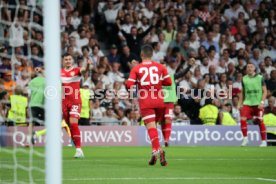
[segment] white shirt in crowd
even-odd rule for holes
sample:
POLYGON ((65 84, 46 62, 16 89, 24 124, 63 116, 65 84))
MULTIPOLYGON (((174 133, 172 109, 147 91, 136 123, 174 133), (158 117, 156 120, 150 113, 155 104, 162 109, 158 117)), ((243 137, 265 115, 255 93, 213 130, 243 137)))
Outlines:
POLYGON ((110 80, 113 84, 115 81, 120 82, 124 82, 125 81, 124 76, 124 74, 118 71, 118 72, 109 71, 107 75, 109 79, 109 82, 110 80))
POLYGON ((82 47, 86 45, 88 45, 89 41, 88 38, 84 37, 86 38, 80 38, 76 40, 76 44, 79 50, 80 48, 80 51, 82 47))
POLYGON ((160 63, 161 60, 164 60, 165 56, 166 55, 162 52, 161 51, 157 52, 154 51, 153 53, 152 60, 153 60, 160 63))
POLYGON ((271 66, 267 66, 269 67, 265 67, 265 70, 268 77, 270 78, 270 75, 271 71, 275 70, 275 67, 271 66))
POLYGON ((190 47, 196 51, 197 54, 198 50, 199 46, 200 48, 200 42, 197 40, 193 42, 190 41, 189 43, 189 47, 190 47))
POLYGON ((99 119, 103 117, 106 110, 104 107, 99 107, 97 108, 92 108, 91 112, 93 120, 94 119, 99 119))
POLYGON ((240 41, 241 42, 236 42, 236 50, 239 50, 240 48, 245 49, 245 44, 244 43, 240 41))
POLYGON ((207 73, 209 73, 209 67, 207 66, 205 66, 201 64, 200 67, 200 72, 202 75, 202 76, 206 74, 207 73))
POLYGON ((192 88, 191 84, 192 83, 188 81, 184 79, 185 80, 180 81, 179 84, 180 87, 186 90, 190 90, 192 88))
POLYGON ((167 53, 168 45, 169 47, 169 42, 164 41, 162 44, 160 41, 160 51, 164 53, 165 55, 167 53))
POLYGON ((112 9, 108 9, 104 11, 105 18, 107 23, 115 23, 118 12, 123 6, 123 3, 119 3, 113 6, 115 7, 112 9))
POLYGON ((240 110, 238 108, 232 107, 232 117, 233 117, 239 126, 240 123, 240 110))
POLYGON ((238 81, 237 81, 233 83, 233 88, 237 88, 241 90, 242 88, 242 83, 238 81))
POLYGON ((220 38, 221 34, 219 32, 213 39, 213 41, 219 43, 220 38))
POLYGON ((15 47, 20 47, 24 45, 24 41, 23 37, 24 31, 23 27, 18 23, 13 22, 9 30, 10 35, 9 40, 9 42, 10 46, 15 47))
POLYGON ((216 72, 220 74, 223 73, 225 73, 227 70, 226 66, 222 67, 223 66, 218 66, 216 72))
POLYGON ((141 10, 143 14, 146 18, 151 19, 153 17, 154 13, 153 11, 150 11, 146 8, 145 8, 141 10))
POLYGON ((71 25, 75 28, 73 29, 77 29, 81 22, 81 19, 78 17, 76 17, 72 16, 71 21, 71 25))

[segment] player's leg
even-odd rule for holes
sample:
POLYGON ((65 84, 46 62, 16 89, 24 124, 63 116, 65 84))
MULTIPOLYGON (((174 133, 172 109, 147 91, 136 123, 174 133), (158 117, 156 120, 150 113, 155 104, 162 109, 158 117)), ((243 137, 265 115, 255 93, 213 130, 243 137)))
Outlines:
POLYGON ((267 146, 266 137, 266 127, 263 121, 263 117, 264 111, 263 109, 258 109, 258 107, 255 108, 255 114, 253 114, 257 116, 257 121, 259 126, 261 138, 262 142, 261 141, 260 147, 265 147, 267 146))
MULTIPOLYGON (((164 137, 165 142, 165 147, 166 145, 166 143, 168 144, 169 136, 170 138, 171 128, 171 124, 170 122, 170 126, 166 126, 166 124, 165 118, 166 120, 167 118, 165 117, 166 111, 166 107, 164 108, 159 108, 155 109, 156 118, 156 122, 164 122, 165 124, 160 125, 162 126, 163 125, 163 127, 162 132, 164 137), (167 129, 170 128, 168 129, 170 130, 165 130, 167 129), (163 128, 167 128, 165 129, 163 128)), ((167 162, 165 156, 165 151, 161 149, 160 150, 159 152, 160 156, 160 163, 162 166, 166 166, 167 164, 167 162)))
POLYGON ((46 129, 41 130, 37 131, 33 131, 33 126, 36 125, 44 125, 45 112, 43 108, 39 107, 31 107, 32 121, 31 126, 30 124, 31 130, 31 135, 32 133, 31 140, 32 144, 35 144, 35 142, 37 138, 46 134, 46 129))
POLYGON ((247 146, 248 142, 247 131, 248 131, 247 124, 247 120, 250 118, 251 114, 251 107, 245 105, 241 108, 240 112, 241 118, 241 129, 243 136, 243 141, 241 145, 242 146, 247 146))
POLYGON ((156 117, 154 109, 141 109, 142 120, 144 121, 145 126, 147 129, 148 135, 150 139, 152 147, 152 154, 151 158, 149 162, 149 165, 155 165, 156 163, 158 154, 160 150, 160 145, 157 128, 156 129, 156 124, 155 119, 156 117))
POLYGON ((81 144, 80 131, 78 124, 78 121, 80 117, 80 108, 81 108, 80 104, 73 104, 75 105, 71 105, 69 115, 70 119, 69 117, 70 130, 72 135, 72 139, 74 143, 76 148, 76 152, 74 157, 77 158, 83 158, 84 156, 83 152, 81 148, 81 144))
POLYGON ((62 120, 61 125, 61 127, 65 129, 66 132, 70 139, 70 141, 68 145, 66 146, 72 147, 74 143, 73 142, 70 129, 68 125, 65 120, 62 120))
POLYGON ((157 157, 160 151, 160 144, 158 136, 158 132, 156 127, 156 123, 153 121, 154 122, 149 122, 145 123, 145 125, 147 129, 148 133, 152 146, 152 155, 150 160, 149 161, 149 165, 155 165, 157 160, 157 157))
POLYGON ((164 140, 165 146, 166 147, 168 147, 169 143, 170 135, 171 135, 172 123, 172 116, 174 105, 173 103, 165 103, 165 120, 161 124, 161 128, 164 140))

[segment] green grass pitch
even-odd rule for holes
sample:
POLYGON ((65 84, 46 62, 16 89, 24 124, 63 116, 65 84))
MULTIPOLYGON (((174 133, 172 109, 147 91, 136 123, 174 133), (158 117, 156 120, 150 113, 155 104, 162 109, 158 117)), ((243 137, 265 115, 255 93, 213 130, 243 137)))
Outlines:
MULTIPOLYGON (((74 159, 73 156, 75 151, 74 148, 63 147, 63 183, 68 184, 82 184, 86 183, 97 184, 112 184, 116 183, 121 184, 163 184, 167 183, 172 184, 233 184, 247 184, 271 183, 276 182, 276 147, 270 147, 264 148, 254 147, 173 147, 165 148, 168 163, 168 167, 162 167, 159 162, 154 166, 147 165, 151 150, 150 147, 84 147, 85 159, 74 159)), ((14 162, 11 153, 6 153, 12 149, 0 148, 0 179, 0 183, 13 182, 14 172, 13 168, 1 167, 5 165, 13 166, 14 162)), ((19 164, 28 167, 29 161, 29 152, 28 148, 19 148, 16 157, 19 164)), ((29 173, 20 167, 17 171, 18 180, 23 182, 30 183, 29 177, 29 173)), ((44 174, 35 170, 32 172, 35 183, 45 183, 44 174)), ((44 159, 33 154, 33 165, 39 168, 44 168, 44 159)), ((34 148, 34 151, 44 153, 44 148, 34 148)))

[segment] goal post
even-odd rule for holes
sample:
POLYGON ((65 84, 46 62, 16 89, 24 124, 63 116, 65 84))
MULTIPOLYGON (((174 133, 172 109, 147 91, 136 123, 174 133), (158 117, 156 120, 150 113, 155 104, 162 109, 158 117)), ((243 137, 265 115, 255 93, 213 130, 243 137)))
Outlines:
POLYGON ((61 119, 61 95, 60 62, 61 58, 60 37, 60 0, 44 0, 43 8, 44 26, 44 48, 45 54, 44 58, 45 68, 45 76, 46 80, 45 97, 46 101, 45 106, 45 118, 47 131, 46 140, 46 183, 49 184, 62 184, 62 147, 60 139, 61 137, 61 129, 60 125, 61 119))

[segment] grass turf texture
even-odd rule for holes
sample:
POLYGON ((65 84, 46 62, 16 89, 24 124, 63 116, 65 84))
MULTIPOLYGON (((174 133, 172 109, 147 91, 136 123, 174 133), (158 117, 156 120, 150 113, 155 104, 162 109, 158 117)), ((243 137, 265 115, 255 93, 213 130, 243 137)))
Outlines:
MULTIPOLYGON (((167 183, 174 184, 187 183, 200 184, 204 183, 217 184, 228 184, 233 183, 238 184, 271 183, 276 182, 276 147, 271 147, 264 148, 254 147, 173 147, 165 148, 168 165, 167 167, 160 166, 159 159, 156 166, 150 166, 147 164, 150 157, 150 147, 84 147, 83 150, 85 155, 85 159, 74 159, 73 156, 75 152, 75 148, 63 147, 63 183, 70 184, 78 183, 79 184, 88 183, 107 184, 111 183, 126 184, 162 184, 167 183)), ((13 177, 13 170, 1 167, 2 164, 6 164, 13 165, 12 155, 7 153, 0 147, 0 183, 11 182, 13 177)), ((28 167, 29 160, 28 153, 17 152, 18 163, 28 167)), ((33 170, 33 175, 35 183, 45 183, 44 174, 33 170)), ((17 169, 19 181, 24 181, 29 183, 28 172, 17 169)), ((40 168, 44 168, 44 159, 34 155, 33 161, 35 166, 40 168)), ((43 153, 45 148, 34 148, 34 150, 43 153)), ((19 148, 27 151, 29 148, 19 148)))

